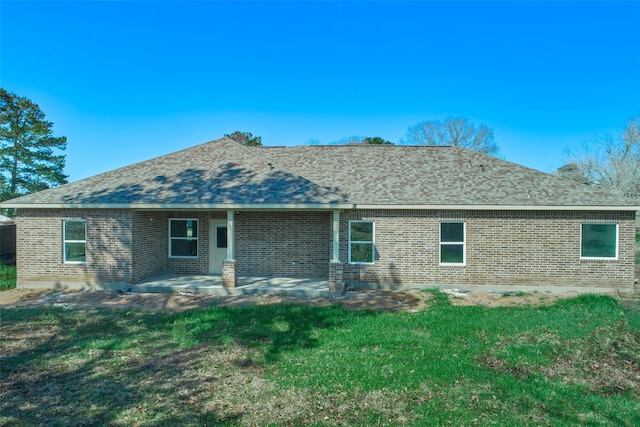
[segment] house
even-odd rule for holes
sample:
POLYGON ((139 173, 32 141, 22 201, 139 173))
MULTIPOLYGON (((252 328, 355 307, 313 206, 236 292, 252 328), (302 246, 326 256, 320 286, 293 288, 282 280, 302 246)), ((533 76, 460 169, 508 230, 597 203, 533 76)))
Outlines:
POLYGON ((8 201, 1 207, 17 209, 18 286, 64 286, 81 283, 96 287, 117 284, 133 284, 166 274, 188 275, 221 274, 225 287, 239 286, 238 277, 301 277, 327 279, 331 289, 342 289, 343 283, 403 285, 481 285, 572 286, 634 290, 635 215, 639 207, 609 193, 482 154, 451 146, 386 146, 364 145, 271 147, 246 147, 224 138, 61 186, 8 201))

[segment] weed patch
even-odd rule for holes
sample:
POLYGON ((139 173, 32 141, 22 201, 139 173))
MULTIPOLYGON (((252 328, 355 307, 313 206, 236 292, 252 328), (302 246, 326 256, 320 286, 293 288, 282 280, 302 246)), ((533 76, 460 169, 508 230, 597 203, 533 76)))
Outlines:
POLYGON ((12 289, 16 287, 16 266, 6 266, 0 263, 0 291, 5 290, 12 289))

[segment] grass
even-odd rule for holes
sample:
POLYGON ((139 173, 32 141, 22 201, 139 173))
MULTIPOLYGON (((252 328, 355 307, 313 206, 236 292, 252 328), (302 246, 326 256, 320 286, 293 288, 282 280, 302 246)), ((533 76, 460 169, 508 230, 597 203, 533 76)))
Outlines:
POLYGON ((0 263, 0 291, 5 290, 12 289, 16 287, 16 267, 6 266, 0 263))
POLYGON ((53 307, 3 309, 0 333, 0 393, 0 424, 7 425, 423 425, 640 425, 640 305, 637 301, 622 305, 614 298, 589 295, 562 301, 551 307, 462 307, 450 305, 446 295, 434 291, 429 310, 397 313, 347 310, 336 306, 321 307, 287 304, 232 308, 214 307, 175 314, 112 309, 69 310, 53 307))

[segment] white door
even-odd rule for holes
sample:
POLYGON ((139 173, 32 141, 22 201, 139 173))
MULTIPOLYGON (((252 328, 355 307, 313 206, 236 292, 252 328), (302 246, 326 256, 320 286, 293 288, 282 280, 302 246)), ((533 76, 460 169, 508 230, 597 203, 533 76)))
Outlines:
POLYGON ((223 261, 226 259, 227 251, 227 220, 209 220, 209 273, 221 274, 223 261))

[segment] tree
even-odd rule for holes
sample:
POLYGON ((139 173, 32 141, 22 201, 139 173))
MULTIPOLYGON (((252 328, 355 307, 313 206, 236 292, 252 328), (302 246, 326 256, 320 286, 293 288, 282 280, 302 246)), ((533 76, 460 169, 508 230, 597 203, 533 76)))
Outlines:
POLYGON ((56 186, 67 182, 67 177, 63 172, 66 160, 65 155, 59 153, 66 149, 66 137, 54 137, 52 129, 53 123, 45 120, 45 115, 35 103, 24 97, 20 97, 1 88, 0 91, 0 198, 4 200, 56 186))
POLYGON ((393 143, 380 137, 367 137, 363 138, 361 143, 363 144, 378 145, 394 145, 393 143))
POLYGON ((584 143, 582 149, 579 153, 566 152, 569 158, 562 167, 557 170, 557 174, 565 178, 595 186, 608 187, 628 198, 640 201, 640 116, 628 120, 625 126, 617 136, 607 135, 600 135, 584 143))
POLYGON ((330 144, 334 145, 355 145, 359 144, 380 145, 393 145, 393 143, 384 139, 380 137, 362 137, 355 135, 347 137, 345 137, 330 144))
POLYGON ((581 169, 578 164, 574 163, 568 163, 557 169, 557 174, 562 177, 566 179, 571 180, 583 184, 589 184, 590 182, 589 178, 586 177, 584 173, 581 169))
POLYGON ((248 146, 262 146, 262 138, 259 136, 254 137, 251 132, 244 132, 236 131, 230 134, 225 134, 224 136, 229 138, 243 145, 248 146))
POLYGON ((481 124, 477 127, 465 117, 450 117, 442 122, 438 120, 421 122, 409 128, 406 134, 406 138, 403 143, 418 145, 448 145, 461 147, 494 156, 498 154, 499 149, 494 141, 493 130, 481 124))

